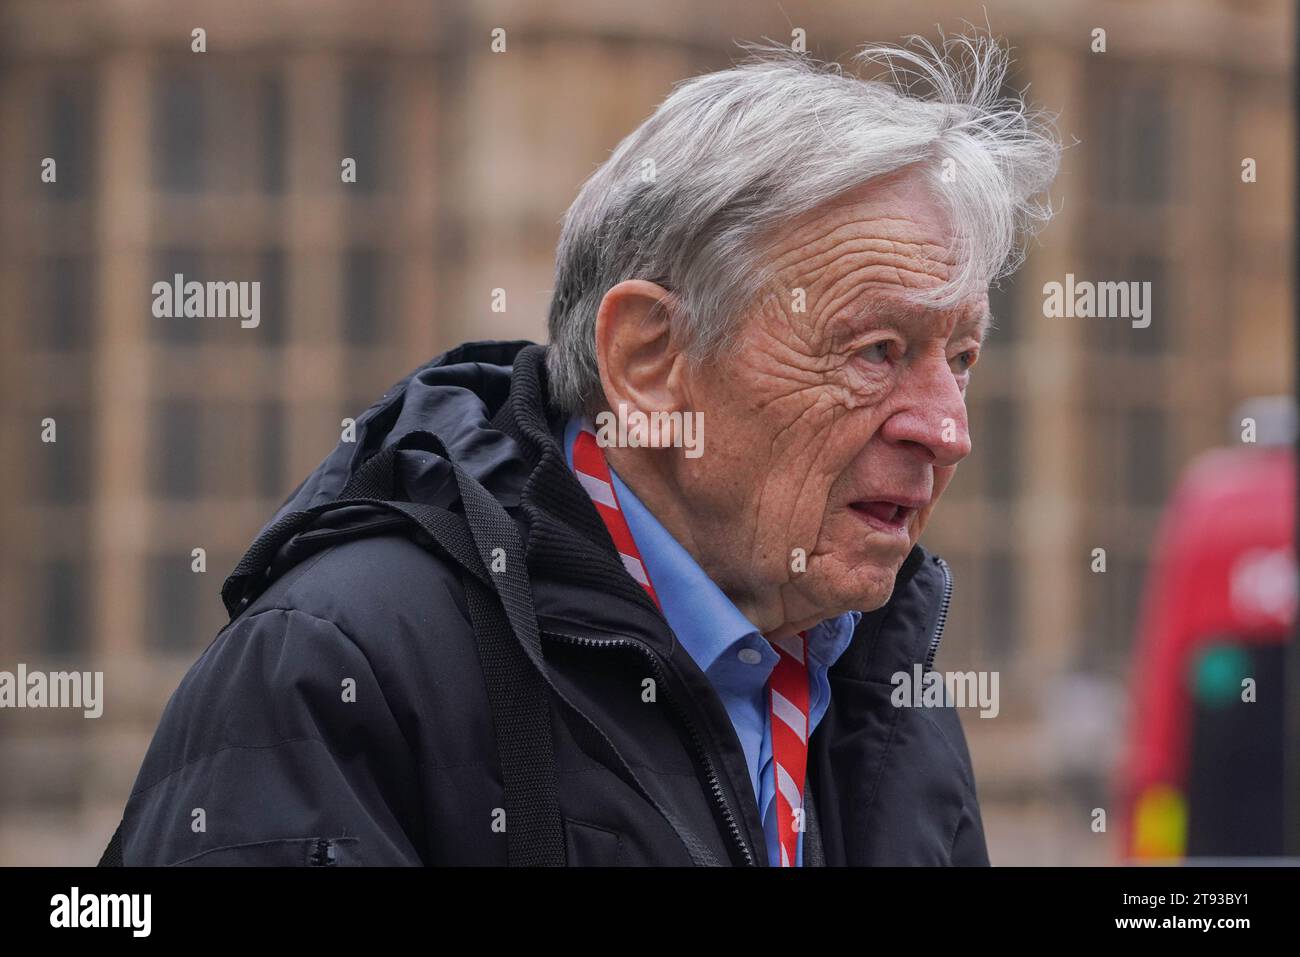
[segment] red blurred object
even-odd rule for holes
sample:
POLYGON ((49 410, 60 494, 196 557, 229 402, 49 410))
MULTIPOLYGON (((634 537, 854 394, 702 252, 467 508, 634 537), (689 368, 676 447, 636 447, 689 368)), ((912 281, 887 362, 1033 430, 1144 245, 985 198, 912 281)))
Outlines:
POLYGON ((1296 615, 1295 522, 1295 461, 1290 447, 1245 447, 1206 453, 1187 469, 1167 507, 1153 551, 1132 676, 1132 720, 1120 791, 1123 801, 1123 847, 1127 857, 1141 859, 1281 853, 1281 841, 1282 649, 1292 633, 1296 615), (1244 677, 1258 684, 1256 700, 1244 700, 1244 677))

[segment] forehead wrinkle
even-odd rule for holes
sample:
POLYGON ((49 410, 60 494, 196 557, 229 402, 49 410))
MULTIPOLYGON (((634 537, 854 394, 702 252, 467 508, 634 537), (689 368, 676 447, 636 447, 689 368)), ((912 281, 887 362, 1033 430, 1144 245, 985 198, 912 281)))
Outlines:
POLYGON ((903 314, 913 319, 933 311, 921 304, 913 304, 898 293, 925 286, 927 280, 945 281, 946 277, 941 264, 904 255, 889 255, 870 263, 858 266, 833 282, 827 294, 817 301, 817 306, 829 299, 823 311, 823 322, 835 319, 844 305, 862 298, 869 298, 863 307, 854 313, 855 318, 861 317, 864 311, 875 308, 903 314), (836 286, 846 287, 840 292, 835 291, 836 286))
POLYGON ((944 282, 952 262, 937 253, 946 252, 945 248, 932 243, 910 242, 878 238, 846 237, 814 258, 800 260, 804 279, 793 278, 785 280, 788 289, 803 288, 809 293, 808 312, 817 317, 811 322, 814 330, 834 315, 840 306, 856 297, 864 284, 885 283, 906 288, 924 285, 927 278, 944 282))
POLYGON ((826 337, 826 327, 846 304, 858 297, 865 286, 880 285, 902 290, 922 289, 947 282, 959 256, 946 239, 943 225, 920 211, 914 216, 910 208, 864 208, 864 202, 850 202, 828 206, 806 220, 796 220, 784 237, 776 236, 769 247, 770 288, 778 297, 776 303, 791 327, 790 334, 807 346, 826 337), (788 293, 801 288, 807 297, 801 318, 791 313, 788 293))
POLYGON ((856 274, 853 284, 833 306, 822 311, 812 327, 818 335, 836 340, 851 337, 870 328, 889 326, 904 332, 929 315, 929 311, 919 308, 898 309, 881 307, 881 303, 898 302, 891 293, 896 289, 909 287, 908 283, 900 282, 901 276, 909 273, 889 264, 880 264, 867 269, 867 275, 856 274), (862 299, 862 305, 846 314, 841 307, 862 299))
MULTIPOLYGON (((894 277, 896 286, 911 288, 906 277, 938 279, 941 283, 947 277, 949 264, 936 258, 925 255, 918 255, 896 243, 887 243, 882 248, 863 251, 877 254, 864 261, 847 262, 845 272, 830 280, 830 290, 842 283, 864 284, 881 280, 879 274, 883 271, 885 275, 894 277)), ((841 258, 838 262, 863 258, 850 254, 841 258)))
POLYGON ((794 268, 811 273, 824 266, 826 260, 832 260, 843 253, 839 251, 844 245, 858 243, 880 245, 907 246, 937 250, 940 256, 926 255, 922 258, 937 259, 951 265, 946 247, 934 241, 933 233, 922 224, 910 219, 884 217, 870 220, 853 219, 846 222, 829 224, 815 236, 783 250, 775 255, 770 254, 774 274, 779 276, 794 268), (855 231, 849 235, 839 235, 851 227, 855 231))

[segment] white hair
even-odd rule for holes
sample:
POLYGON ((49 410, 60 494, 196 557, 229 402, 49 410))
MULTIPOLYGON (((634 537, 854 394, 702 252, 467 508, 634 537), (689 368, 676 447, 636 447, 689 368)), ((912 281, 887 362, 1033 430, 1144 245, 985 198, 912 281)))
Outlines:
POLYGON ((548 375, 553 402, 571 413, 592 411, 603 402, 595 345, 597 311, 607 289, 628 278, 655 281, 672 291, 663 304, 692 362, 715 356, 730 339, 736 319, 759 298, 771 276, 762 249, 781 226, 872 180, 912 165, 923 171, 951 220, 956 267, 945 283, 910 295, 933 308, 953 305, 1021 265, 1026 238, 1052 215, 1051 205, 1038 199, 1056 175, 1061 150, 1050 117, 1003 90, 1011 55, 988 35, 943 36, 938 47, 922 37, 909 37, 904 45, 866 44, 853 60, 875 72, 871 79, 845 75, 838 64, 821 62, 778 45, 746 44, 751 57, 735 67, 683 81, 586 181, 563 219, 549 318, 548 375))

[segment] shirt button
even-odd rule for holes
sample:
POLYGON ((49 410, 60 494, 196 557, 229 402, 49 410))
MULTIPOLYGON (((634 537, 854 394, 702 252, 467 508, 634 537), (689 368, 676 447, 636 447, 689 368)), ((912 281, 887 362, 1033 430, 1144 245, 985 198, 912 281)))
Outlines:
POLYGON ((738 657, 740 661, 746 664, 753 665, 761 663, 762 659, 762 655, 757 649, 749 648, 743 648, 738 653, 738 657))

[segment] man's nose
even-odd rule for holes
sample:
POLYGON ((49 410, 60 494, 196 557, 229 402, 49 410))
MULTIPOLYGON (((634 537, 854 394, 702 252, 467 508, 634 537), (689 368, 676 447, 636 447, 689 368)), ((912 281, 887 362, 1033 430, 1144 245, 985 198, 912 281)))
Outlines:
POLYGON ((970 454, 971 446, 965 399, 956 378, 946 363, 927 362, 924 368, 914 368, 900 387, 905 390, 900 408, 882 425, 882 433, 889 441, 913 447, 935 466, 953 466, 970 454))

